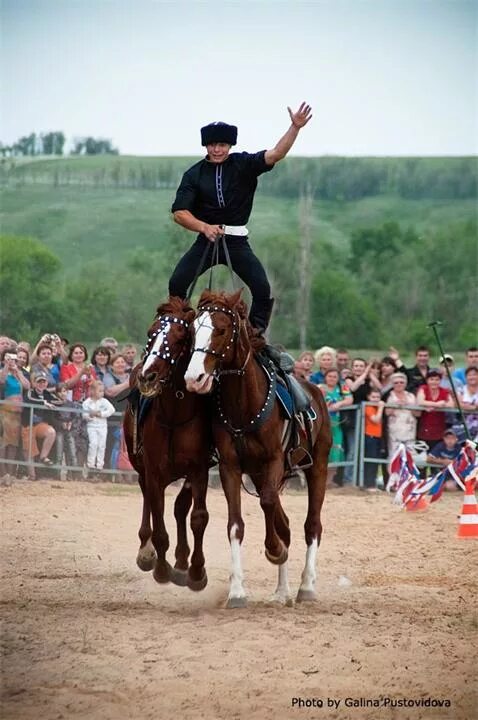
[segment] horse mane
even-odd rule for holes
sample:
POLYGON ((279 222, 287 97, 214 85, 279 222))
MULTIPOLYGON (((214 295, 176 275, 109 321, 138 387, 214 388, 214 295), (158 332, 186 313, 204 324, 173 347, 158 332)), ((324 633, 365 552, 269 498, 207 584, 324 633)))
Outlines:
POLYGON ((241 298, 242 288, 234 293, 227 293, 224 291, 218 291, 204 290, 200 297, 198 305, 199 310, 206 306, 217 304, 222 304, 232 310, 236 311, 241 319, 245 321, 248 337, 251 347, 254 352, 259 352, 265 348, 266 341, 251 325, 248 318, 248 308, 247 303, 241 298))
POLYGON ((158 306, 156 312, 158 317, 165 314, 177 315, 181 315, 189 313, 194 311, 189 301, 176 296, 170 296, 168 300, 162 304, 158 306))

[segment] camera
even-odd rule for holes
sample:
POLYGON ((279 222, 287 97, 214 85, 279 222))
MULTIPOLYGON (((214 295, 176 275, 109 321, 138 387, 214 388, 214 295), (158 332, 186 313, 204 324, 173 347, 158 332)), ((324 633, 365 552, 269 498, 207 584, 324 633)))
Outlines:
POLYGON ((17 359, 17 354, 15 353, 6 353, 4 359, 6 361, 16 361, 17 359))

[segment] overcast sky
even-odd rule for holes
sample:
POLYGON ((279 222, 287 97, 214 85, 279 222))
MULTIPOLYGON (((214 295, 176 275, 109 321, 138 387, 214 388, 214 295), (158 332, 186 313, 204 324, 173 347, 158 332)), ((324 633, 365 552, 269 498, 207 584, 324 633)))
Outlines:
POLYGON ((91 135, 111 138, 123 154, 160 155, 201 155, 199 127, 213 120, 222 120, 239 125, 238 149, 257 150, 272 147, 288 126, 287 104, 296 108, 303 99, 313 105, 314 119, 301 133, 293 151, 297 155, 466 155, 478 153, 477 26, 478 0, 260 0, 252 1, 132 0, 1 0, 2 24, 1 63, 3 68, 1 138, 5 144, 33 131, 63 130, 68 137, 91 135))

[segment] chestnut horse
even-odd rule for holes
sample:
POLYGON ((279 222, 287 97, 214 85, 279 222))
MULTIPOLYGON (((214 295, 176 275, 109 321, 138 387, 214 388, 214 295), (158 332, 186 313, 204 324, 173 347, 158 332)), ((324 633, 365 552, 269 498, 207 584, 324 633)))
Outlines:
MULTIPOLYGON (((246 605, 240 550, 244 534, 244 523, 241 513, 241 486, 242 472, 249 475, 258 493, 265 518, 265 553, 268 560, 279 566, 278 583, 273 598, 289 605, 291 601, 287 564, 290 541, 289 521, 281 505, 280 492, 285 481, 286 458, 282 443, 285 422, 274 394, 274 378, 264 370, 254 356, 254 350, 265 341, 255 337, 247 318, 247 307, 241 299, 241 290, 231 295, 204 291, 200 298, 198 314, 194 323, 194 341, 191 358, 185 376, 188 391, 209 392, 214 378, 218 381, 213 432, 220 459, 219 466, 221 480, 228 505, 227 531, 230 544, 232 566, 227 607, 241 607, 246 605)), ((311 446, 312 465, 304 470, 308 487, 308 509, 304 527, 307 547, 305 565, 297 597, 298 601, 316 600, 316 557, 322 531, 320 516, 326 487, 328 454, 332 443, 329 416, 323 396, 317 387, 304 382, 303 386, 311 397, 311 405, 317 416, 311 426, 311 446)))
POLYGON ((123 426, 130 461, 139 475, 139 482, 143 495, 143 513, 139 532, 140 546, 136 562, 142 570, 152 570, 156 581, 161 583, 171 582, 200 591, 208 584, 204 564, 203 537, 208 520, 206 497, 208 481, 208 463, 211 445, 211 419, 208 399, 186 391, 184 375, 189 359, 191 340, 189 327, 195 316, 195 312, 186 301, 173 297, 158 308, 156 318, 148 333, 148 339, 143 360, 133 371, 130 383, 132 389, 137 388, 143 398, 150 398, 151 405, 142 422, 138 425, 139 404, 133 400, 129 402, 123 426), (174 509, 177 526, 176 564, 173 569, 166 559, 169 541, 164 521, 165 488, 172 482, 181 478, 186 479, 176 499, 174 509), (190 565, 186 521, 192 502, 191 527, 194 537, 194 547, 190 565))

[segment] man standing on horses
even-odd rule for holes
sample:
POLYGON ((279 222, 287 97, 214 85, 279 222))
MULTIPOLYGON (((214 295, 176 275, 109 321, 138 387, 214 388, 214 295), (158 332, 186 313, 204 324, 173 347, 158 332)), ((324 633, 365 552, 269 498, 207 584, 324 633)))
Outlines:
MULTIPOLYGON (((187 229, 199 233, 195 242, 178 263, 169 281, 169 294, 184 298, 196 275, 210 267, 213 255, 214 243, 224 236, 233 269, 250 290, 252 295, 250 315, 251 324, 261 333, 265 333, 270 320, 273 304, 270 285, 263 267, 249 245, 247 224, 251 212, 258 176, 271 170, 275 164, 285 157, 293 145, 300 131, 312 118, 311 107, 303 102, 295 113, 288 107, 291 125, 273 149, 250 154, 246 152, 230 153, 231 147, 237 143, 237 127, 223 122, 215 122, 201 128, 201 140, 207 151, 206 157, 185 172, 177 192, 172 208, 175 222, 187 229)), ((223 249, 219 247, 218 262, 226 264, 223 249)))

